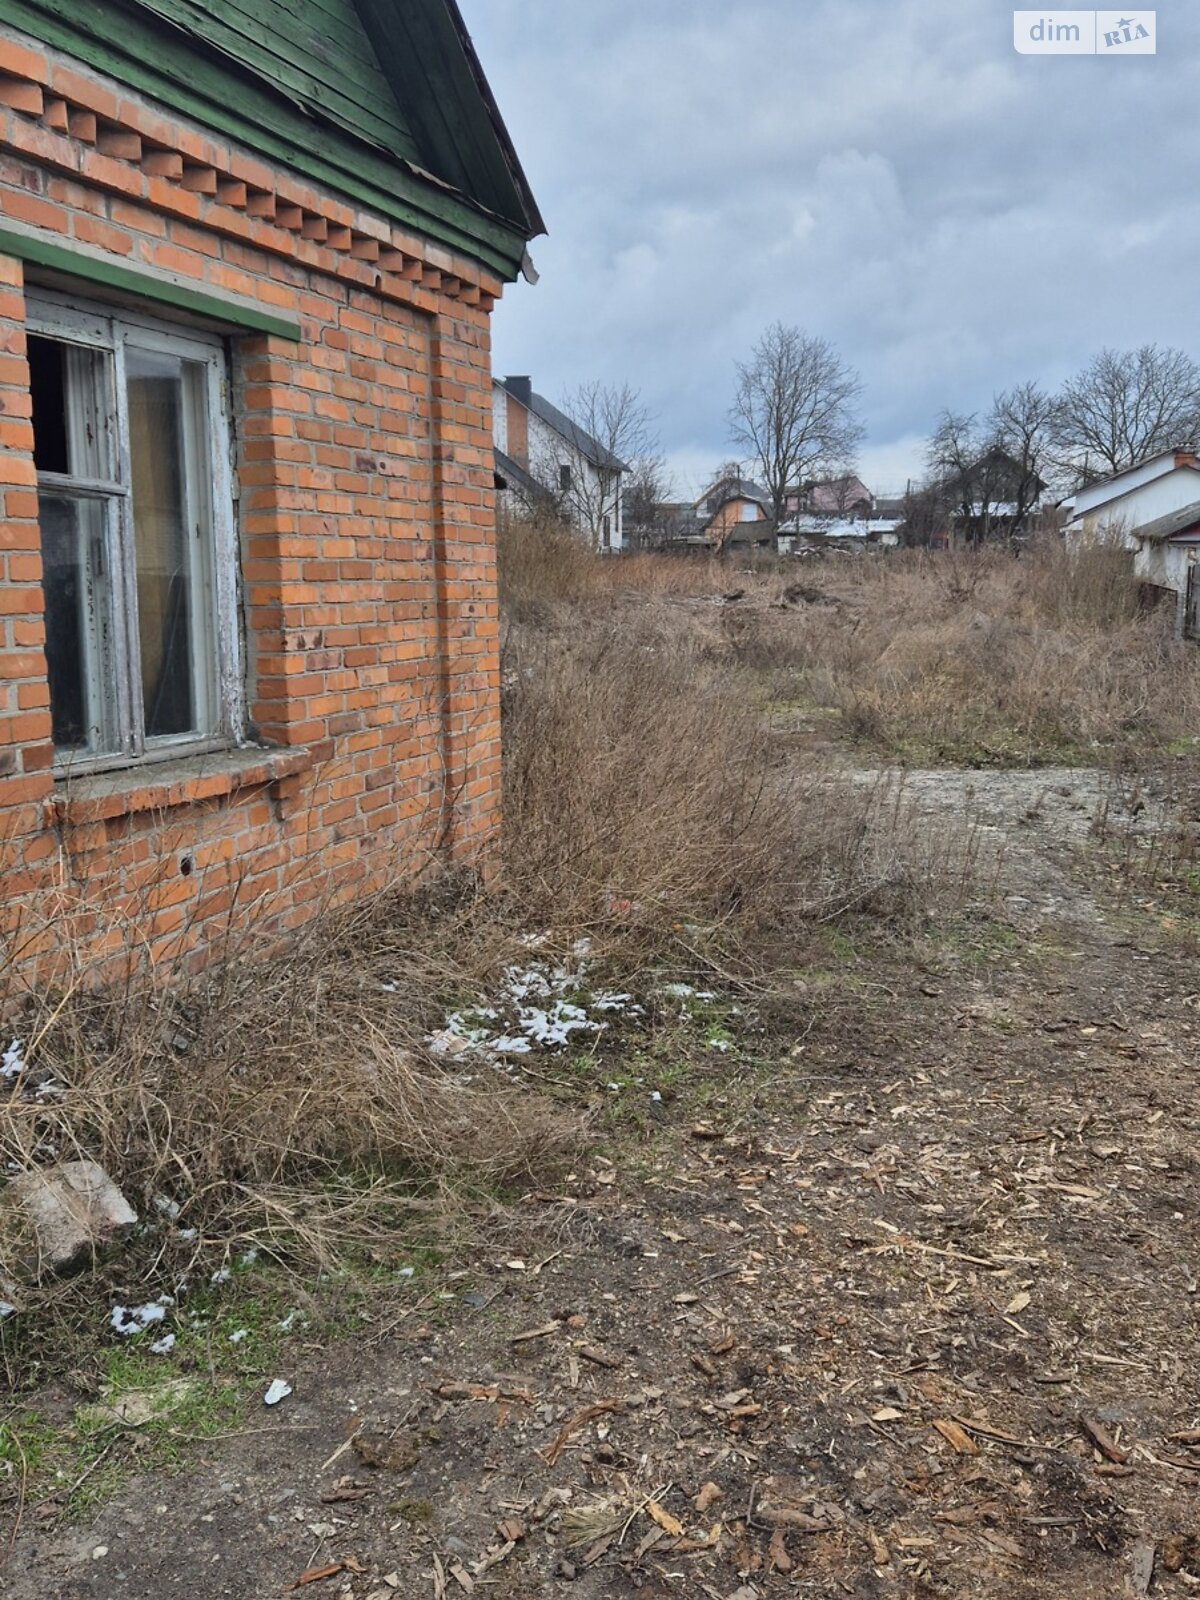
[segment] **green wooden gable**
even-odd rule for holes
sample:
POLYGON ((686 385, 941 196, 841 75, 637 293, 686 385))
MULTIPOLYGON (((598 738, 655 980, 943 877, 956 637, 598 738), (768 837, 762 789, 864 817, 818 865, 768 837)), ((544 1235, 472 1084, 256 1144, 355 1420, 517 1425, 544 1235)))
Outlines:
POLYGON ((527 241, 544 228, 454 0, 0 0, 0 23, 7 23, 182 114, 355 201, 481 261, 509 281, 517 275, 527 241))

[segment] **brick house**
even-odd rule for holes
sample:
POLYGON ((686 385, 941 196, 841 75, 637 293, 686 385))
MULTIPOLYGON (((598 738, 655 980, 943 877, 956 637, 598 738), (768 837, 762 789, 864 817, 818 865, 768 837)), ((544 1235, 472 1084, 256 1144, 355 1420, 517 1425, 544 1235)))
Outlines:
POLYGON ((134 943, 152 959, 200 965, 229 927, 274 939, 310 919, 316 907, 360 895, 439 856, 479 853, 497 827, 500 773, 489 313, 542 223, 453 0, 0 0, 0 460, 1 528, 0 901, 7 970, 30 970, 42 952, 93 941, 92 955, 134 943))

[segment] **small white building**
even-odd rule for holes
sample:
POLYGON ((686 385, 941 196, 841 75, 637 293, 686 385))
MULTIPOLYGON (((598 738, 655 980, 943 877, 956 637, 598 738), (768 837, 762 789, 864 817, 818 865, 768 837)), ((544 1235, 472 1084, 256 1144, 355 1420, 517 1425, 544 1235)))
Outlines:
POLYGON ((533 390, 529 376, 511 376, 493 381, 493 437, 497 493, 502 505, 508 497, 527 508, 538 502, 555 506, 599 549, 617 551, 624 547, 622 489, 626 465, 557 407, 533 390))
POLYGON ((1077 491, 1070 519, 1064 530, 1067 538, 1115 538, 1133 554, 1133 573, 1139 580, 1174 597, 1177 634, 1200 640, 1200 459, 1192 450, 1178 449, 1164 452, 1139 465, 1077 491))
POLYGON ((1178 511, 1200 499, 1200 461, 1194 451, 1179 449, 1164 452, 1136 466, 1076 491, 1073 510, 1065 529, 1066 537, 1107 535, 1120 537, 1129 549, 1137 550, 1137 531, 1157 519, 1178 511))
POLYGON ((776 546, 781 554, 789 554, 825 543, 845 549, 875 549, 896 547, 899 543, 903 519, 890 517, 856 517, 801 514, 780 525, 776 546))

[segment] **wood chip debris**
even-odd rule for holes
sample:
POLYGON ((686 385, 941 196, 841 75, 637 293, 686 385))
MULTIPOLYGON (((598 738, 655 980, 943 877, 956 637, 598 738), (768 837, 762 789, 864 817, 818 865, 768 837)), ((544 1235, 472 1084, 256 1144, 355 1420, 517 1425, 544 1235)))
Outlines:
POLYGON ((682 1523, 653 1499, 648 1499, 645 1508, 648 1514, 663 1532, 672 1537, 682 1537, 684 1530, 682 1523))
POLYGON ((1081 1427, 1096 1449, 1112 1463, 1123 1465, 1128 1461, 1129 1452, 1120 1448, 1105 1428, 1096 1419, 1083 1415, 1079 1418, 1081 1427))
POLYGON ((791 1571, 794 1565, 787 1552, 782 1527, 778 1525, 772 1534, 768 1549, 768 1559, 771 1566, 774 1570, 785 1574, 791 1571))
POLYGON ((608 1369, 616 1369, 622 1364, 619 1358, 596 1346, 583 1344, 576 1347, 580 1356, 592 1364, 608 1369))
POLYGON ((337 1561, 321 1566, 306 1569, 287 1589, 289 1593, 344 1573, 355 1575, 363 1575, 366 1570, 354 1557, 345 1557, 337 1561))
POLYGON ((952 1447, 956 1453, 964 1455, 979 1455, 979 1447, 960 1424, 949 1418, 933 1419, 932 1426, 952 1447))
POLYGON ((715 1483, 707 1480, 701 1487, 694 1498, 693 1503, 696 1510, 700 1515, 706 1513, 712 1504, 724 1499, 724 1491, 715 1483))
POLYGON ((622 1414, 625 1410, 623 1403, 616 1399, 606 1399, 590 1405, 576 1413, 564 1423, 557 1436, 545 1453, 546 1464, 552 1465, 556 1463, 573 1434, 589 1422, 606 1414, 622 1414))
POLYGON ((446 1400, 472 1400, 492 1402, 503 1401, 532 1405, 536 1399, 534 1394, 529 1388, 475 1383, 446 1382, 440 1385, 436 1391, 439 1397, 446 1400))
POLYGON ((529 1330, 524 1331, 512 1336, 511 1343, 518 1344, 547 1337, 560 1331, 561 1323, 558 1319, 554 1319, 529 1330))

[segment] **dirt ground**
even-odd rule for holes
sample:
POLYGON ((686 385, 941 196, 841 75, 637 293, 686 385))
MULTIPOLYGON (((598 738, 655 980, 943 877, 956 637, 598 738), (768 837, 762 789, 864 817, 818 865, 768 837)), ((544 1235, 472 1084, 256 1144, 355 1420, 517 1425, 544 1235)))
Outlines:
POLYGON ((525 1199, 522 1237, 418 1288, 403 1320, 327 1351, 298 1348, 289 1399, 198 1454, 179 1476, 134 1477, 86 1526, 46 1527, 27 1514, 0 1585, 6 1596, 252 1598, 289 1591, 316 1596, 711 1596, 1034 1596, 1065 1600, 1200 1590, 1200 1418, 1195 1061, 1200 986, 1194 957, 1148 914, 1108 902, 1100 874, 1081 877, 1076 856, 1106 795, 1096 775, 1064 772, 911 774, 906 788, 934 830, 971 811, 996 859, 1005 934, 974 947, 932 946, 921 958, 848 958, 854 981, 795 998, 796 1025, 773 1080, 754 1094, 710 1102, 699 1125, 682 1098, 668 1105, 658 1139, 581 1167, 563 1191, 525 1199))

